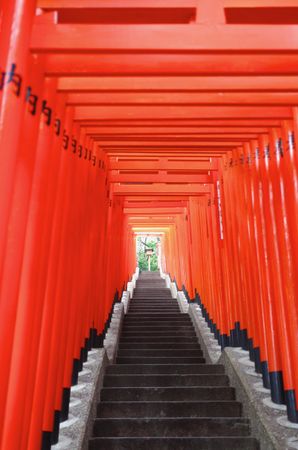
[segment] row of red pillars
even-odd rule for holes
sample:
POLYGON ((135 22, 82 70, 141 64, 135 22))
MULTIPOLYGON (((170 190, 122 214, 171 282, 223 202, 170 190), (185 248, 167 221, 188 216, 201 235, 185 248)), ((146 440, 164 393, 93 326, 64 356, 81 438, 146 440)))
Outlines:
POLYGON ((114 198, 107 182, 108 159, 74 122, 72 107, 67 107, 64 95, 57 92, 56 80, 44 77, 43 58, 32 55, 28 51, 30 32, 37 2, 14 0, 1 5, 2 12, 0 58, 1 81, 0 104, 0 145, 1 153, 0 176, 0 350, 1 357, 0 408, 0 448, 4 450, 34 449, 46 448, 57 439, 53 432, 56 422, 62 419, 70 388, 85 357, 85 353, 91 345, 101 345, 100 339, 116 295, 120 294, 135 266, 135 252, 125 228, 122 200, 114 198))

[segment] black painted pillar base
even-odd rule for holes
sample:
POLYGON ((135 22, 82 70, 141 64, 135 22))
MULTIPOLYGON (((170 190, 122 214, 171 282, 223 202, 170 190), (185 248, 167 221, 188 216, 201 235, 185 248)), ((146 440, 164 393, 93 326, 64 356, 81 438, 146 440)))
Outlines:
POLYGON ((255 355, 253 345, 253 340, 254 339, 250 338, 248 340, 248 346, 249 356, 250 360, 254 362, 255 360, 255 355))
POLYGON ((254 355, 255 371, 260 374, 262 373, 261 359, 260 356, 260 349, 259 347, 255 347, 254 349, 253 347, 254 355))
POLYGON ((94 337, 94 341, 93 346, 95 348, 101 348, 103 347, 104 337, 104 333, 97 335, 94 337))
POLYGON ((241 333, 240 324, 239 322, 235 322, 235 327, 230 332, 230 345, 233 347, 241 347, 241 337, 240 339, 241 333))
POLYGON ((52 445, 54 445, 58 443, 59 438, 60 418, 60 411, 55 410, 54 415, 53 431, 43 431, 42 434, 41 450, 50 450, 52 445))
POLYGON ((80 370, 81 362, 79 359, 74 359, 73 362, 72 378, 71 382, 72 386, 76 385, 78 382, 78 375, 80 370))
POLYGON ((222 349, 224 349, 224 348, 229 346, 229 336, 226 334, 221 334, 219 339, 219 343, 222 349))
POLYGON ((298 423, 298 409, 296 401, 295 392, 295 390, 286 390, 284 391, 285 397, 285 401, 287 408, 287 414, 289 421, 293 422, 294 423, 298 423))
POLYGON ((57 444, 59 439, 60 423, 60 416, 61 412, 57 410, 55 410, 54 415, 54 421, 53 430, 51 436, 51 441, 52 445, 53 445, 57 444))
POLYGON ((62 399, 62 408, 60 417, 60 421, 62 422, 68 420, 69 411, 69 407, 71 390, 70 388, 63 388, 62 399))
POLYGON ((248 341, 247 330, 245 329, 241 329, 240 332, 240 346, 245 350, 249 350, 248 341))
POLYGON ((51 448, 51 437, 52 433, 47 431, 43 431, 42 434, 41 450, 50 450, 51 448))
POLYGON ((280 371, 276 371, 274 372, 269 372, 271 391, 271 397, 273 402, 279 404, 283 404, 285 403, 285 399, 283 383, 283 379, 282 372, 280 371))
POLYGON ((261 364, 261 371, 262 375, 263 385, 265 388, 269 389, 271 388, 270 383, 270 378, 269 374, 268 365, 267 361, 262 361, 261 364))

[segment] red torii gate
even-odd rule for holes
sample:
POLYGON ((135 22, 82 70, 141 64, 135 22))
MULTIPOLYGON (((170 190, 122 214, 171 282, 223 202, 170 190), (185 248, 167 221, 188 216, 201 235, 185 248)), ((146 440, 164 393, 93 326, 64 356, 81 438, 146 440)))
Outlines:
POLYGON ((213 329, 222 345, 241 345, 249 349, 266 387, 271 387, 273 401, 287 404, 289 420, 298 423, 298 310, 297 303, 298 281, 297 128, 298 62, 297 0, 84 0, 1 0, 0 5, 0 147, 2 155, 0 169, 0 318, 2 367, 0 390, 0 449, 39 449, 42 437, 44 450, 58 438, 53 426, 67 416, 67 397, 87 348, 100 342, 116 291, 120 292, 135 269, 135 230, 161 230, 165 270, 175 278, 180 288, 184 285, 192 299, 196 296, 208 312, 213 329))

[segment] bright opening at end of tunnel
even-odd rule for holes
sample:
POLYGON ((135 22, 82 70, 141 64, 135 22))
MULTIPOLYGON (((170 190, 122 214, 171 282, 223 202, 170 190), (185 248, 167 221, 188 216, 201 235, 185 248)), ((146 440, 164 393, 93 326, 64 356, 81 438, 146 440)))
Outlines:
POLYGON ((161 253, 162 243, 161 245, 162 238, 162 234, 157 232, 150 232, 146 233, 136 234, 136 247, 137 265, 140 271, 150 271, 155 272, 161 270, 161 253))
MULTIPOLYGON (((82 433, 66 431, 65 422, 80 410, 86 418, 88 409, 69 399, 80 380, 90 380, 87 356, 102 355, 108 361, 106 390, 102 398, 89 450, 230 450, 258 450, 255 433, 260 427, 251 425, 252 437, 238 406, 229 403, 234 397, 221 377, 222 390, 204 389, 204 375, 216 386, 222 369, 215 364, 204 364, 190 319, 199 322, 215 340, 222 361, 232 351, 247 355, 251 375, 276 409, 263 428, 275 423, 280 410, 284 419, 298 428, 298 0, 0 0, 0 450, 48 450, 59 441, 59 430, 74 438, 82 433), (220 423, 206 421, 211 410, 205 401, 215 401, 220 423), (124 324, 121 344, 112 334, 124 324), (140 391, 131 390, 137 386, 130 374, 138 377, 140 391), (111 357, 112 340, 120 351, 111 357), (156 433, 157 441, 147 442, 156 433), (137 422, 125 427, 133 417, 137 422), (173 384, 185 380, 186 386, 173 384)), ((280 437, 277 448, 289 448, 284 431, 274 430, 274 439, 280 437)), ((72 441, 67 450, 82 449, 72 441)))

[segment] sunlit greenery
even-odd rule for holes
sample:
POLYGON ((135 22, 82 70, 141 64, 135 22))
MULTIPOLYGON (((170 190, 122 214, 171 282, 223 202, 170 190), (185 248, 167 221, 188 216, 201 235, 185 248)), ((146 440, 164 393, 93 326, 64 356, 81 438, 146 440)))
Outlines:
POLYGON ((145 252, 146 247, 147 249, 152 248, 154 252, 152 256, 151 257, 151 271, 157 271, 158 269, 158 258, 156 250, 157 239, 144 237, 138 237, 138 255, 137 253, 138 259, 138 267, 142 270, 148 270, 148 258, 145 252))

